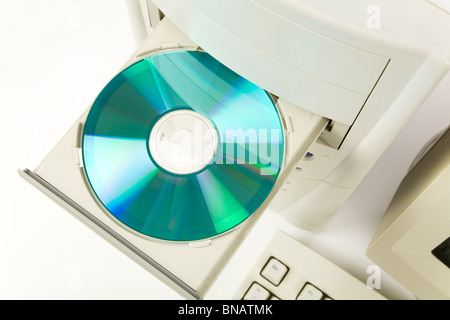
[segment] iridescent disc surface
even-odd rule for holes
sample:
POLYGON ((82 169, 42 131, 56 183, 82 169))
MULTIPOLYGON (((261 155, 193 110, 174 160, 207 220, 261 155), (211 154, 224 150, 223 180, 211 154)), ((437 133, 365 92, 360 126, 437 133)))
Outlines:
POLYGON ((206 53, 195 51, 175 51, 158 54, 140 61, 123 70, 108 83, 92 105, 84 127, 82 149, 85 173, 95 195, 108 212, 124 225, 143 235, 163 240, 176 241, 192 241, 215 237, 235 227, 244 221, 260 207, 273 188, 281 167, 284 149, 283 133, 279 116, 273 101, 264 90, 235 73, 206 53), (150 153, 149 138, 153 127, 161 117, 173 111, 184 109, 194 111, 209 119, 217 131, 218 141, 214 159, 200 171, 188 174, 175 174, 159 166, 150 153))

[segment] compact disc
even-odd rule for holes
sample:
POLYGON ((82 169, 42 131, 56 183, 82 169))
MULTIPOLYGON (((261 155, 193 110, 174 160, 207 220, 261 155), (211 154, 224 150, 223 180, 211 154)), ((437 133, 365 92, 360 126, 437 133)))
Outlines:
POLYGON ((206 53, 198 51, 170 51, 156 54, 133 64, 122 71, 109 82, 92 104, 83 129, 82 151, 85 174, 93 192, 107 212, 123 225, 142 235, 162 240, 177 241, 193 241, 215 237, 236 227, 258 210, 273 189, 281 168, 284 150, 284 138, 279 115, 273 100, 266 91, 237 74, 206 53))

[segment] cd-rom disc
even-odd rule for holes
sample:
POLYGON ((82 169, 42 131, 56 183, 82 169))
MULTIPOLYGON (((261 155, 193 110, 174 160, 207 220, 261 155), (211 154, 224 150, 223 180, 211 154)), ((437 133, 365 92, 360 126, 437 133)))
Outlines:
POLYGON ((177 241, 193 241, 215 237, 236 227, 258 210, 272 190, 282 165, 284 145, 281 122, 274 102, 266 91, 237 74, 203 51, 173 51, 154 55, 133 64, 122 71, 109 82, 92 104, 83 129, 82 151, 85 174, 93 192, 107 212, 123 225, 142 235, 162 240, 177 241))

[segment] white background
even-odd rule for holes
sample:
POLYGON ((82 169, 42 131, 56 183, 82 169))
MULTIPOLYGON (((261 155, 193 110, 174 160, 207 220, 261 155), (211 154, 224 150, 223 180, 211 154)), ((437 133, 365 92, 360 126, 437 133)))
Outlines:
MULTIPOLYGON (((136 35, 133 31, 126 2, 119 0, 27 0, 27 1, 0 1, 0 75, 2 121, 0 131, 2 149, 0 193, 0 299, 180 299, 178 295, 106 242, 20 177, 16 169, 35 168, 136 49, 136 35)), ((321 233, 315 234, 292 227, 272 212, 268 213, 258 226, 260 234, 278 228, 286 229, 314 249, 362 280, 367 278, 366 269, 371 263, 364 255, 365 249, 397 186, 415 155, 432 135, 450 123, 450 108, 438 99, 429 102, 414 118, 342 208, 329 222, 321 233)), ((225 298, 243 276, 253 257, 244 253, 249 249, 254 252, 259 240, 249 240, 211 290, 210 298, 225 298)), ((382 293, 393 299, 409 299, 412 295, 383 273, 382 293)))

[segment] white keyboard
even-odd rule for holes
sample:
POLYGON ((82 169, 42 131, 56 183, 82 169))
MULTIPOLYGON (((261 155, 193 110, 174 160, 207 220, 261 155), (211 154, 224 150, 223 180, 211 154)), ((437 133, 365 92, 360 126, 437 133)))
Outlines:
POLYGON ((357 279, 336 265, 288 235, 281 231, 277 231, 260 256, 236 294, 234 299, 253 300, 377 300, 385 298, 373 289, 369 289, 366 284, 357 279))

